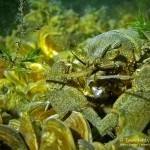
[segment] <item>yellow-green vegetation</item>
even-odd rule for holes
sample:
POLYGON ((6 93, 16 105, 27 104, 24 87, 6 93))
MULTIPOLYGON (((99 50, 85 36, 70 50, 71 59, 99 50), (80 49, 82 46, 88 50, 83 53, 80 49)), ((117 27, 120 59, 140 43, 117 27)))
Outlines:
POLYGON ((24 1, 20 0, 21 4, 20 7, 20 24, 14 29, 10 35, 0 37, 0 149, 25 150, 46 150, 48 149, 57 150, 119 150, 123 149, 130 150, 138 150, 141 148, 148 150, 150 146, 149 128, 150 114, 150 40, 150 25, 148 17, 140 15, 135 22, 136 15, 127 13, 119 17, 120 8, 117 5, 114 9, 116 13, 116 18, 108 18, 108 8, 103 6, 98 9, 88 8, 84 11, 77 12, 72 9, 67 9, 57 2, 44 0, 39 1, 33 0, 29 1, 30 8, 27 14, 24 13, 24 1), (132 27, 126 28, 131 23, 132 27))

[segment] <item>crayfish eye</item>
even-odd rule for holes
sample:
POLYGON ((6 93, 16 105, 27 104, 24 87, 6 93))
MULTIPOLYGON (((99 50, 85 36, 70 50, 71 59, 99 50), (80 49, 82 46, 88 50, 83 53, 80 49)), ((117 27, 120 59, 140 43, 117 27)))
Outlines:
POLYGON ((105 91, 104 87, 100 86, 101 87, 97 86, 98 85, 94 82, 90 82, 88 85, 88 96, 89 96, 95 99, 103 97, 103 96, 105 92, 105 91))
POLYGON ((108 92, 109 91, 106 91, 105 87, 101 86, 99 87, 93 86, 91 87, 92 95, 91 97, 95 99, 105 100, 108 99, 109 95, 110 96, 108 92))
POLYGON ((101 97, 102 94, 104 90, 102 87, 97 87, 93 86, 92 88, 91 86, 91 89, 93 93, 94 98, 98 98, 101 97))

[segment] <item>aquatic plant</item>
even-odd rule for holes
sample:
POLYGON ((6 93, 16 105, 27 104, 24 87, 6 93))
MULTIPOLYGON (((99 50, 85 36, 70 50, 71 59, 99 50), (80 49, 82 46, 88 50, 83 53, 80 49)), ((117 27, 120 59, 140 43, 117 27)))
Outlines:
POLYGON ((143 13, 139 12, 139 14, 137 18, 135 18, 137 19, 132 22, 131 21, 131 25, 130 23, 131 27, 137 30, 138 30, 139 34, 141 38, 148 38, 142 33, 145 32, 150 32, 150 19, 146 13, 143 13))

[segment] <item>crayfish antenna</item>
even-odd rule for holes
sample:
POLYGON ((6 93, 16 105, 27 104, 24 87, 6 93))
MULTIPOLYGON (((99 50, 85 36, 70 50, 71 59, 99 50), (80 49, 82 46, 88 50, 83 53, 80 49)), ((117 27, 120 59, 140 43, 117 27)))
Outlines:
POLYGON ((110 79, 117 79, 126 80, 130 80, 134 78, 133 76, 125 75, 119 75, 121 74, 113 75, 102 75, 102 73, 98 71, 94 76, 95 79, 97 80, 110 79))
POLYGON ((80 59, 73 51, 70 51, 75 58, 81 63, 85 66, 86 66, 86 64, 82 59, 81 61, 81 57, 80 59))

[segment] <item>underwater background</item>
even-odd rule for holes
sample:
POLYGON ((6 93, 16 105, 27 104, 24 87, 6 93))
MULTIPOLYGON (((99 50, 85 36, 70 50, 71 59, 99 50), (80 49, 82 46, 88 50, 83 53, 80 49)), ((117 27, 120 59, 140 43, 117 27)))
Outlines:
POLYGON ((150 145, 150 71, 150 0, 47 0, 1 0, 0 3, 0 150, 104 150, 150 150, 150 145))
MULTIPOLYGON (((137 16, 139 11, 140 12, 149 13, 149 0, 131 0, 133 1, 127 0, 104 0, 106 1, 100 0, 91 0, 93 1, 87 0, 78 0, 74 1, 68 0, 50 0, 48 1, 54 4, 62 5, 63 8, 67 9, 71 9, 78 13, 78 14, 82 15, 86 14, 89 11, 93 9, 97 9, 104 8, 107 14, 107 19, 119 18, 123 16, 124 15, 131 14, 137 16)), ((20 1, 18 0, 6 0, 8 1, 1 0, 0 7, 0 20, 1 18, 0 25, 0 32, 2 35, 9 34, 14 26, 18 23, 19 19, 19 9, 20 1)), ((35 0, 24 0, 24 13, 27 13, 32 8, 31 3, 34 3, 35 0)), ((43 1, 41 0, 40 0, 41 2, 43 1)))

